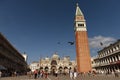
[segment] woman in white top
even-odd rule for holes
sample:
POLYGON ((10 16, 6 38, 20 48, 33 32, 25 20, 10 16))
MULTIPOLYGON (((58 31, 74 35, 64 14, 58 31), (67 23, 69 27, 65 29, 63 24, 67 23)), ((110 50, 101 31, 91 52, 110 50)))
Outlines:
POLYGON ((70 68, 69 75, 70 73, 70 78, 73 79, 73 72, 70 68))

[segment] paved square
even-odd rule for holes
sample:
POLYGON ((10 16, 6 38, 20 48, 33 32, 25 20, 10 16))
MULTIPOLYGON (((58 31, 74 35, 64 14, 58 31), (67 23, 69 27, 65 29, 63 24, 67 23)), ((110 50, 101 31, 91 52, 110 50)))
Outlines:
POLYGON ((27 76, 23 76, 11 77, 4 77, 0 78, 0 80, 120 80, 120 77, 116 77, 113 75, 94 75, 96 76, 90 75, 91 76, 87 75, 78 75, 76 79, 70 79, 69 75, 60 75, 57 77, 50 75, 49 74, 48 78, 40 78, 34 79, 32 76, 31 78, 27 76))

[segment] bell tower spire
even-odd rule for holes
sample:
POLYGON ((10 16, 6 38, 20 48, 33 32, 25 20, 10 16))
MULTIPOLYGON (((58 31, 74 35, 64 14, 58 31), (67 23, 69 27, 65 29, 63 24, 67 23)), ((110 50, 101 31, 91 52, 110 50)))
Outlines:
POLYGON ((86 26, 86 22, 84 18, 84 16, 81 10, 78 5, 78 4, 77 2, 75 17, 75 22, 74 20, 75 25, 74 26, 75 30, 75 34, 76 46, 76 51, 77 65, 78 72, 87 72, 91 71, 91 61, 89 47, 88 38, 86 26))
POLYGON ((76 16, 83 16, 83 14, 79 7, 79 6, 78 2, 76 5, 76 16))

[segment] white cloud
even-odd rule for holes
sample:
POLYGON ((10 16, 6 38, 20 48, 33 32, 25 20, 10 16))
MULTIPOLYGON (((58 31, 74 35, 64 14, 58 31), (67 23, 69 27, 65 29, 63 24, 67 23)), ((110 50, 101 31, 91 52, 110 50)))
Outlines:
POLYGON ((116 39, 112 37, 106 37, 102 36, 98 35, 100 36, 96 36, 92 38, 89 38, 89 42, 90 48, 101 48, 107 46, 116 41, 116 39), (102 43, 102 44, 101 45, 101 43, 102 43))

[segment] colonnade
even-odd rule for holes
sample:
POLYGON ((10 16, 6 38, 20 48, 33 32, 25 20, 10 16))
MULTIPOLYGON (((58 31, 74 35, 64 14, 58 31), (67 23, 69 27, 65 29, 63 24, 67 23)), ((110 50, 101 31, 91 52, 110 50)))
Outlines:
POLYGON ((106 47, 98 52, 98 57, 97 57, 93 60, 94 62, 94 64, 93 68, 97 69, 95 70, 101 73, 105 73, 110 72, 110 73, 115 71, 119 71, 120 73, 120 41, 119 39, 116 43, 109 45, 111 46, 106 47))

